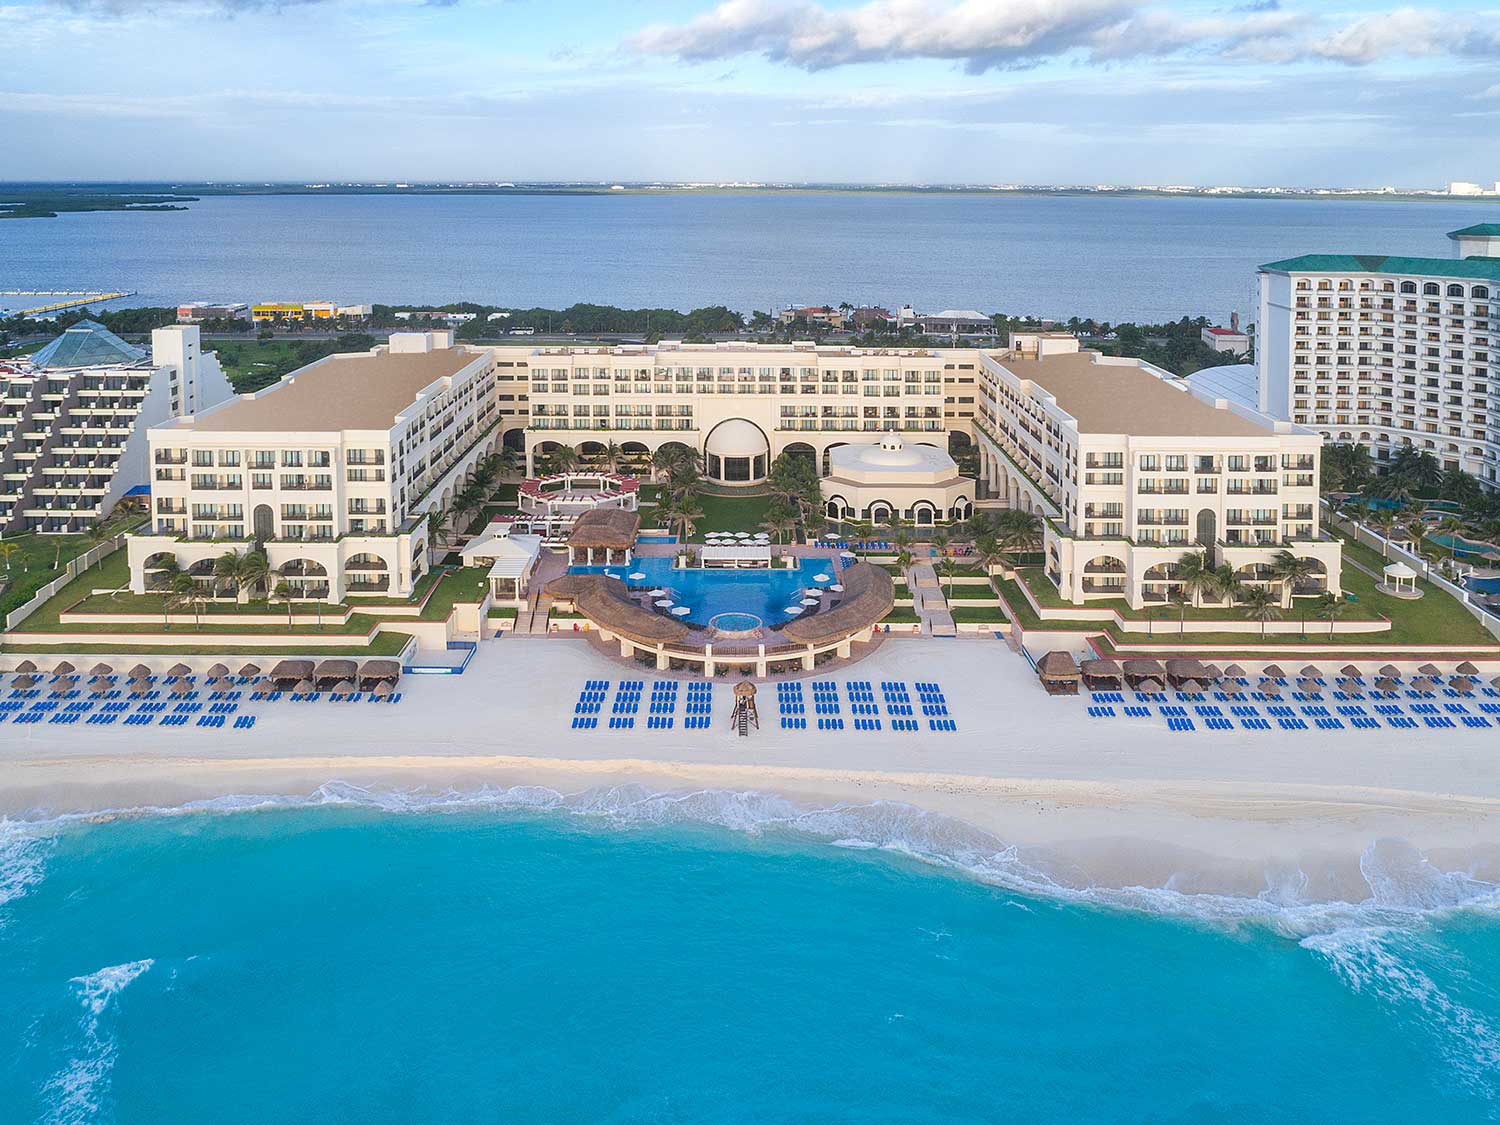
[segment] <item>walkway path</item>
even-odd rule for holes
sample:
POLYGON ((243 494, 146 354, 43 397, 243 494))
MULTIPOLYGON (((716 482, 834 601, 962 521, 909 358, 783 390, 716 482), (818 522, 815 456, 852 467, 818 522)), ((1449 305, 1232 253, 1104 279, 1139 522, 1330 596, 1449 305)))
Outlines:
POLYGON ((913 596, 913 608, 922 619, 924 633, 937 637, 955 637, 958 633, 933 566, 927 563, 920 563, 910 568, 908 580, 913 596))

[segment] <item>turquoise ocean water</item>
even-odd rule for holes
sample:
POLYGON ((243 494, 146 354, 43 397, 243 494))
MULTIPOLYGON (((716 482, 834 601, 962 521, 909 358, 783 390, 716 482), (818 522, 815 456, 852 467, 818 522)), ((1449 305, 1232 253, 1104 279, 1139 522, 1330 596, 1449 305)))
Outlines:
POLYGON ((893 805, 800 812, 776 798, 745 794, 652 795, 626 788, 563 799, 539 789, 420 799, 330 787, 301 801, 221 801, 191 810, 94 822, 6 823, 0 861, 0 1117, 4 1122, 1065 1122, 1470 1122, 1500 1117, 1500 940, 1495 887, 1431 869, 1407 847, 1385 841, 1365 856, 1370 902, 1299 906, 1290 890, 1242 901, 1147 890, 1092 896, 1039 883, 1002 844, 954 822, 893 805))

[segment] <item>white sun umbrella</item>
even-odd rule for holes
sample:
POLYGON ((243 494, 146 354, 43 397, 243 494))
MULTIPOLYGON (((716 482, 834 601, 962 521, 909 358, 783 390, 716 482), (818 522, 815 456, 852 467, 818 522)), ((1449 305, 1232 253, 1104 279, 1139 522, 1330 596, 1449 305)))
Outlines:
POLYGON ((840 557, 847 559, 857 559, 858 555, 853 552, 845 550, 840 552, 840 557))
POLYGON ((670 599, 663 598, 655 601, 655 605, 660 608, 667 608, 673 606, 675 603, 670 599))
POLYGON ((803 612, 803 608, 800 606, 789 606, 785 608, 784 612, 789 615, 798 615, 803 612))
POLYGON ((814 581, 819 582, 826 582, 830 581, 831 576, 825 573, 820 573, 814 576, 814 581))
POLYGON ((750 538, 750 534, 747 532, 742 531, 734 533, 734 537, 738 539, 745 539, 750 538))
POLYGON ((813 597, 806 597, 802 600, 804 606, 818 605, 820 599, 813 597))
POLYGON ((645 579, 647 575, 643 572, 637 572, 639 571, 630 573, 628 577, 633 581, 645 579))
POLYGON ((670 611, 672 615, 680 616, 684 616, 690 613, 691 609, 689 607, 679 606, 674 608, 670 611))
POLYGON ((843 592, 844 588, 843 584, 833 584, 826 588, 834 592, 843 592))
POLYGON ((609 578, 619 580, 623 580, 622 576, 616 573, 612 572, 606 572, 606 576, 609 578))
POLYGON ((654 597, 661 597, 665 595, 667 590, 659 588, 648 591, 649 596, 654 597))

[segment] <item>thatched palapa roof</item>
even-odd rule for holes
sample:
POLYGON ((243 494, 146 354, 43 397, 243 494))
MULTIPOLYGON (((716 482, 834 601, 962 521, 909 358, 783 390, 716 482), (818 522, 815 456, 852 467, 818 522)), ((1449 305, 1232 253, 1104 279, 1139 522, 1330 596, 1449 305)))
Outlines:
POLYGON ((568 547, 623 549, 634 546, 640 527, 640 518, 637 512, 614 508, 596 508, 580 515, 574 524, 568 539, 568 547))
POLYGON ((330 679, 339 681, 352 680, 357 674, 357 665, 354 660, 345 658, 330 658, 322 661, 317 664, 315 675, 316 680, 326 680, 330 679))
POLYGON ((782 634, 789 640, 798 644, 821 644, 855 634, 876 624, 890 612, 894 605, 894 586, 892 577, 884 568, 860 561, 842 570, 840 580, 844 587, 842 599, 831 609, 814 614, 810 617, 794 619, 779 627, 782 634))
POLYGON ((599 574, 577 574, 560 577, 547 584, 545 591, 551 597, 573 602, 578 611, 602 628, 641 644, 651 646, 682 641, 691 634, 689 627, 674 618, 661 616, 642 608, 628 597, 624 584, 599 574))
POLYGON ((359 671, 360 679, 366 681, 395 682, 399 680, 401 675, 401 665, 399 661, 383 659, 365 661, 359 671))
POLYGON ((274 666, 270 674, 271 678, 275 680, 288 680, 299 681, 312 675, 314 668, 314 661, 306 659, 284 659, 274 666))
POLYGON ((1080 674, 1079 667, 1071 653, 1058 650, 1046 653, 1037 665, 1038 675, 1044 680, 1077 680, 1080 674))

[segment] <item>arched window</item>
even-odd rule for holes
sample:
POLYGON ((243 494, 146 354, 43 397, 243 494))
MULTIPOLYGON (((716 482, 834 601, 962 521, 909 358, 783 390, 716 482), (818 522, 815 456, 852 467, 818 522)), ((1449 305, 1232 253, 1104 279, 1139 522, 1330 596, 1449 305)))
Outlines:
POLYGON ((1471 297, 1478 299, 1488 299, 1489 295, 1487 286, 1474 286, 1471 291, 1471 297))
POLYGON ((1464 295, 1464 287, 1459 284, 1450 284, 1447 288, 1447 296, 1451 298, 1462 298, 1464 295))
POLYGON ((1413 282, 1408 281, 1401 283, 1400 290, 1401 294, 1411 294, 1413 295, 1417 293, 1417 285, 1413 282))
POLYGON ((1429 296, 1436 296, 1440 295, 1440 286, 1435 283, 1426 283, 1423 287, 1423 294, 1429 296))

